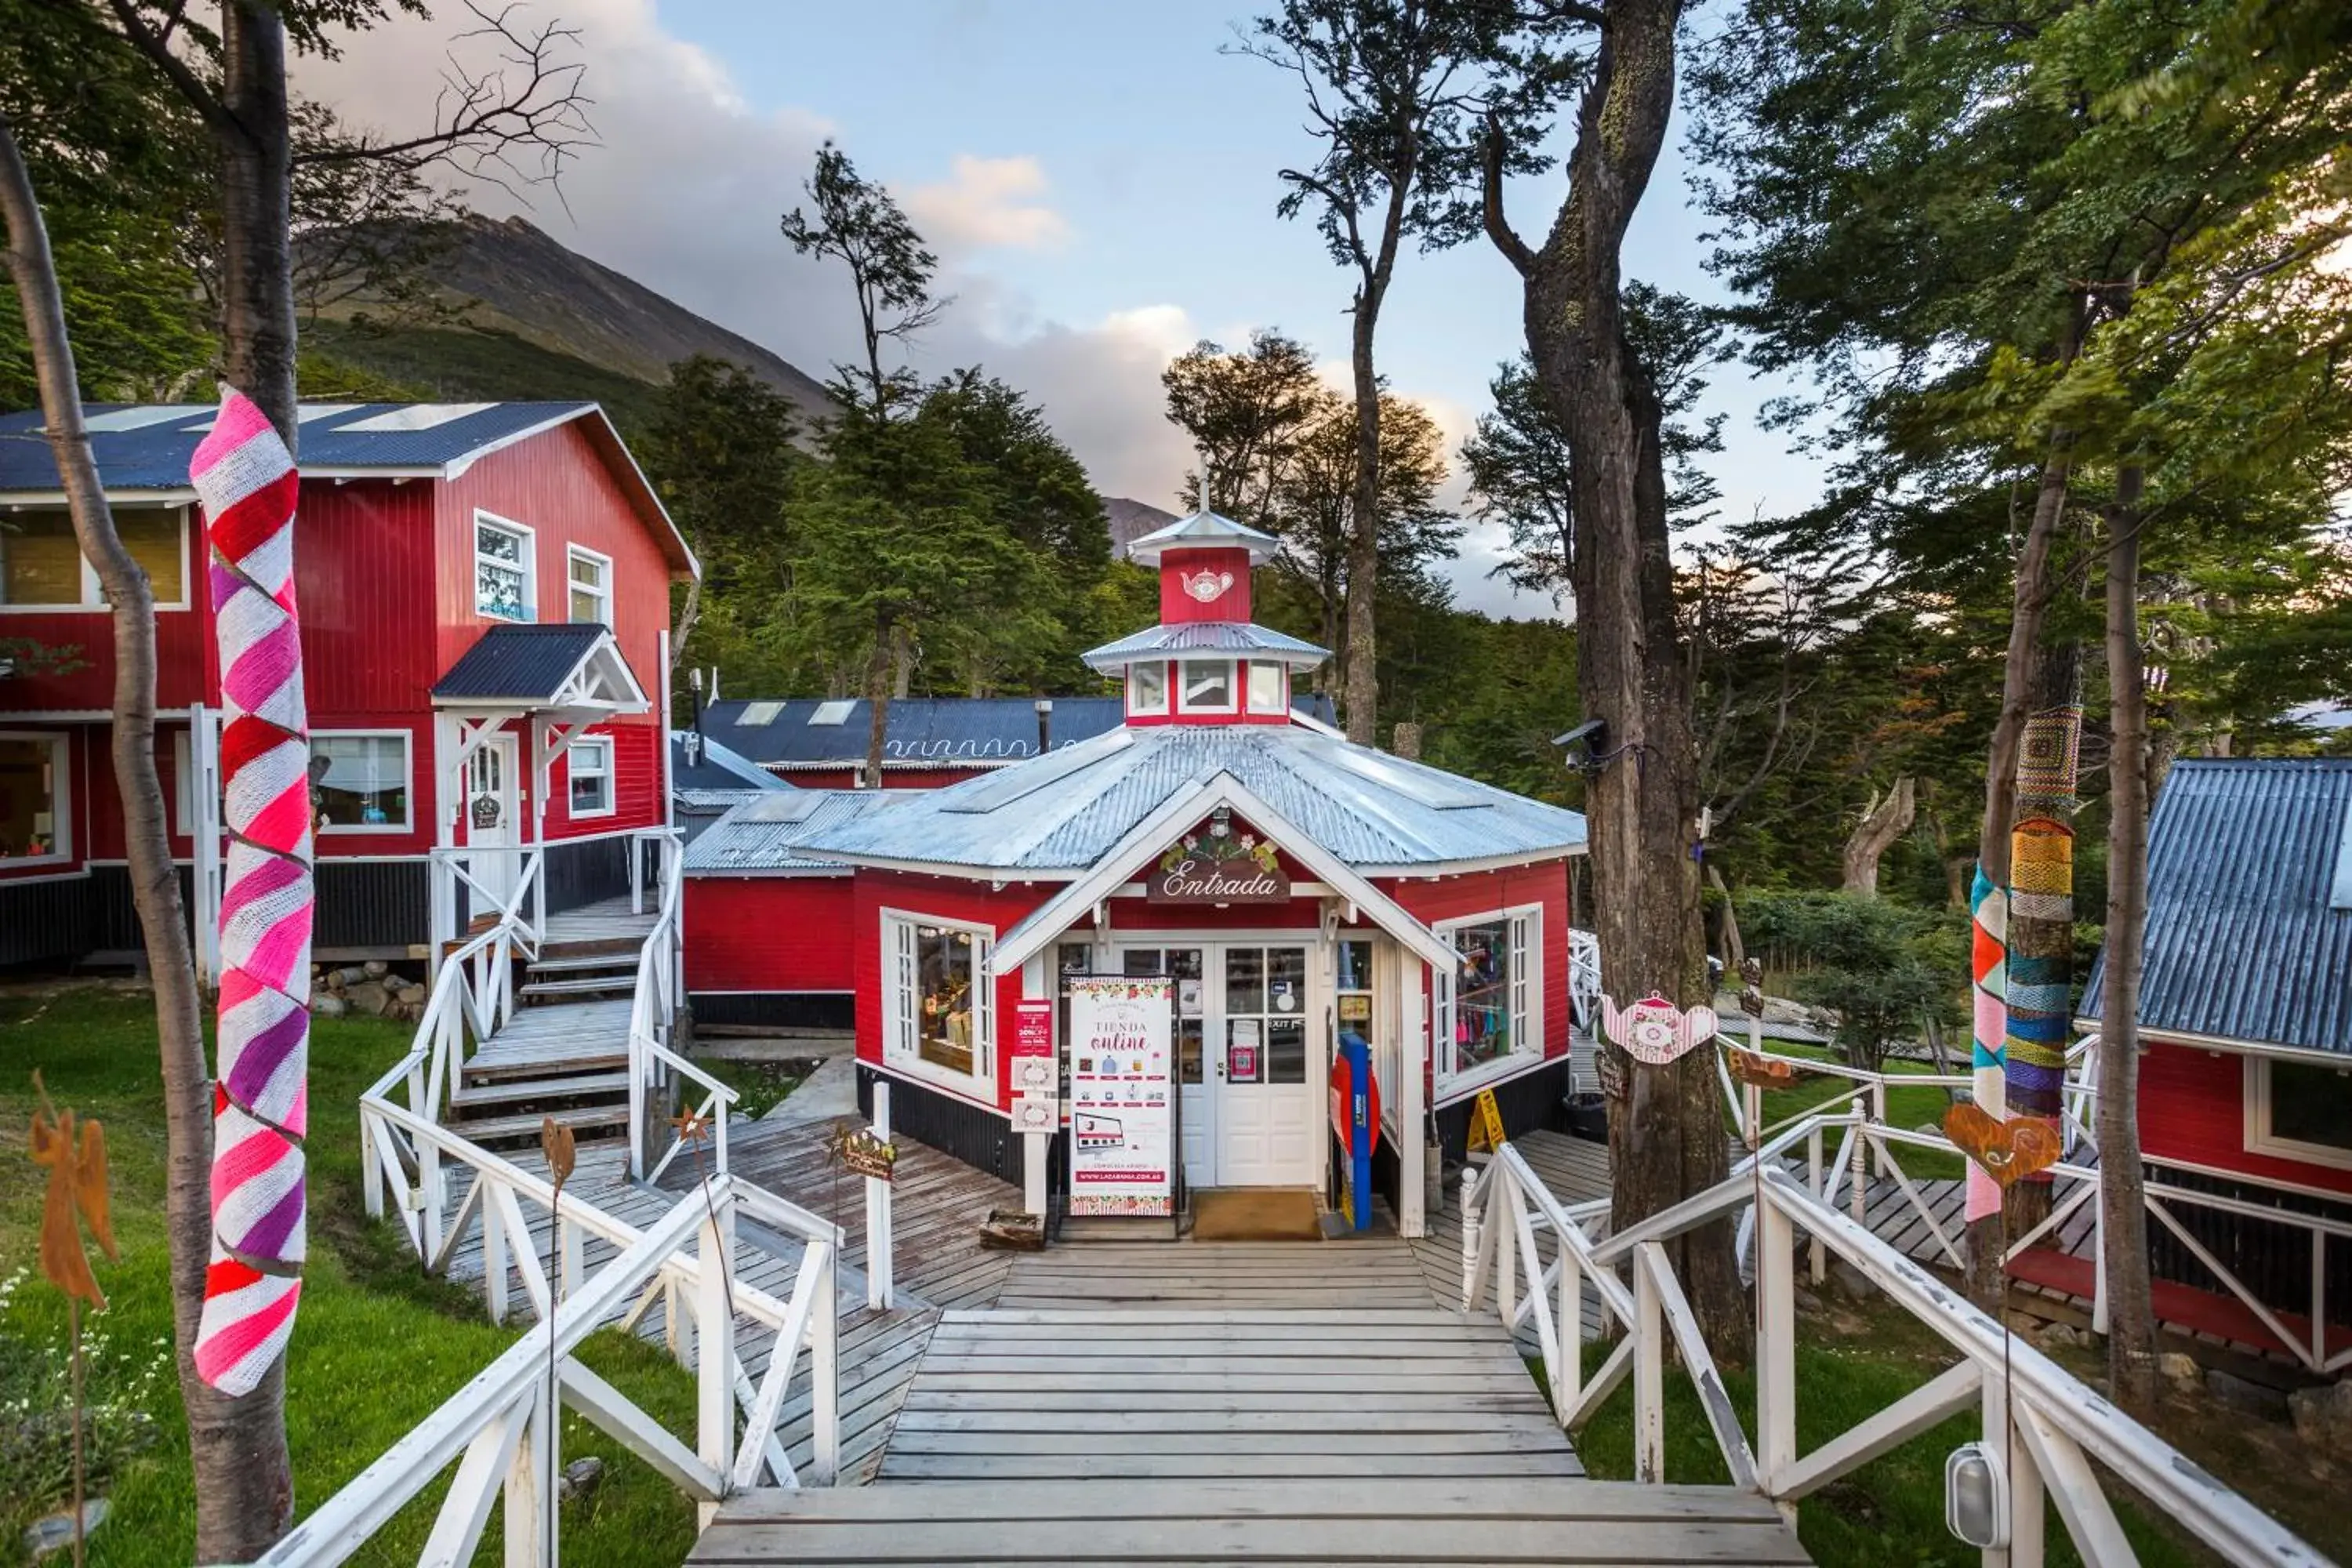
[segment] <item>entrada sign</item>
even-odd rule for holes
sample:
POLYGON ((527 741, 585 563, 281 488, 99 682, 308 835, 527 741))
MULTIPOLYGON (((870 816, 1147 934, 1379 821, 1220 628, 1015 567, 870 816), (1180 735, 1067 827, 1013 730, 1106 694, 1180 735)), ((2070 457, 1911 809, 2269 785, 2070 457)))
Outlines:
POLYGON ((1272 843, 1247 833, 1235 834, 1221 820, 1202 834, 1189 835, 1164 854, 1147 881, 1148 900, 1157 903, 1279 903, 1290 899, 1290 881, 1272 843))

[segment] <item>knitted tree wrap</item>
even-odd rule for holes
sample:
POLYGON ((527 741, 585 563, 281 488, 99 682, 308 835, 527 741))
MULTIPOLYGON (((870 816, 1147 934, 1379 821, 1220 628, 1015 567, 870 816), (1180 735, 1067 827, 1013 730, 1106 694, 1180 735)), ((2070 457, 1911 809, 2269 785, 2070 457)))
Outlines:
MULTIPOLYGON (((2007 892, 1993 884, 1979 864, 1976 872, 1971 897, 1972 935, 1972 1093, 1977 1107, 1997 1121, 2007 1116, 2004 1060, 2007 1012, 2007 892)), ((2002 1205, 2001 1190, 1975 1161, 1969 1163, 1965 1215, 1970 1222, 1999 1213, 2002 1205)))
POLYGON ((308 734, 293 570, 293 528, 299 478, 288 448, 256 404, 229 389, 214 426, 193 458, 190 475, 208 523, 209 571, 223 695, 224 822, 229 839, 220 913, 221 971, 212 1184, 213 1247, 194 1355, 200 1377, 231 1396, 251 1392, 290 1339, 304 1259, 309 971, 314 910, 308 734))

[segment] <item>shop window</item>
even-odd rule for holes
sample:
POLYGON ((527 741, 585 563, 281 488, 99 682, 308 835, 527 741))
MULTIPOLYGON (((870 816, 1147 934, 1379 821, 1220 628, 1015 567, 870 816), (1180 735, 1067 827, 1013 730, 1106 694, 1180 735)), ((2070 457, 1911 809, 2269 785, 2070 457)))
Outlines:
POLYGON ((575 545, 567 550, 567 563, 570 622, 583 624, 598 624, 610 627, 613 624, 611 573, 613 563, 608 557, 575 545))
POLYGON ((1177 948, 1125 948, 1121 953, 1121 973, 1129 978, 1169 977, 1176 982, 1175 1040, 1180 1082, 1192 1087, 1202 1084, 1204 1067, 1204 951, 1199 947, 1177 948))
MULTIPOLYGON (((16 512, 0 519, 0 607, 81 609, 102 608, 106 603, 96 574, 82 558, 68 513, 60 509, 16 512)), ((160 610, 186 608, 185 510, 180 508, 125 507, 114 511, 117 531, 127 552, 148 574, 154 604, 160 610)))
POLYGON ((2321 1063, 2249 1057, 2246 1060, 2247 1089, 2246 1144, 2250 1152, 2315 1163, 2352 1168, 2352 1064, 2343 1068, 2321 1063))
POLYGON ((0 735, 0 868, 65 859, 69 856, 67 747, 62 735, 0 735))
POLYGON ((995 1100, 992 1069, 993 1017, 987 963, 992 937, 985 928, 962 926, 910 915, 884 915, 884 948, 890 968, 887 991, 886 1056, 895 1064, 928 1077, 947 1076, 961 1090, 995 1100))
POLYGON ((1286 672, 1280 665, 1255 660, 1247 665, 1247 694, 1249 712, 1258 715, 1279 715, 1287 711, 1286 672))
POLYGON ((1229 660, 1186 659, 1180 663, 1179 711, 1188 713, 1230 713, 1236 710, 1234 693, 1234 664, 1229 660))
POLYGON ((565 752, 570 815, 574 818, 609 815, 614 810, 612 740, 603 737, 583 737, 573 741, 565 752))
POLYGON ((1461 954, 1456 973, 1439 994, 1438 1079, 1442 1087, 1456 1089, 1508 1073, 1541 1056, 1540 909, 1533 906, 1439 925, 1438 931, 1461 954))
POLYGON ((311 734, 311 803, 316 831, 321 834, 405 831, 411 828, 409 746, 408 732, 318 732, 311 734))
POLYGON ((475 574, 478 614, 483 616, 518 622, 533 620, 536 613, 534 590, 532 532, 528 529, 479 511, 476 512, 475 574))
POLYGON ((1146 662, 1129 666, 1128 671, 1129 711, 1133 714, 1150 715, 1165 714, 1169 710, 1167 665, 1158 662, 1146 662))

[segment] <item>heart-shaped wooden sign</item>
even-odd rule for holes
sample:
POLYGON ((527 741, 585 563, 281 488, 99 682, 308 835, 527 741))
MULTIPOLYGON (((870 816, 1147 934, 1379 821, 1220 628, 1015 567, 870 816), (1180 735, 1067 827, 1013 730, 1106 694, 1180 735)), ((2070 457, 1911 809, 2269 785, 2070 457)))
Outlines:
POLYGON ((2063 1143, 2054 1127, 2033 1118, 1997 1119, 1971 1102, 1954 1104, 1942 1122, 1946 1135, 2003 1189, 2057 1163, 2063 1153, 2063 1143))
POLYGON ((1729 1069, 1732 1077, 1740 1083, 1764 1089, 1786 1088, 1793 1084, 1799 1073, 1793 1063, 1784 1058, 1771 1058, 1738 1047, 1731 1047, 1727 1053, 1729 1069))

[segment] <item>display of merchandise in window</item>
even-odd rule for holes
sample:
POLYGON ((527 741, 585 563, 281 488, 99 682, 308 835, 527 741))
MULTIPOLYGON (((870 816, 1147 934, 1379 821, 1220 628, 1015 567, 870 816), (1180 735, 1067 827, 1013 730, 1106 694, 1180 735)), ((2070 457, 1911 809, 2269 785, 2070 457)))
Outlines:
POLYGON ((315 732, 311 738, 310 794, 314 827, 322 833, 338 829, 403 828, 409 826, 407 737, 400 735, 344 735, 315 732))
POLYGON ((0 861, 50 858, 60 853, 57 832, 62 803, 58 763, 63 746, 47 738, 0 738, 0 861))
POLYGON ((520 531, 478 520, 476 556, 477 608, 479 615, 514 621, 530 620, 529 541, 520 531))
POLYGON ((967 931, 922 926, 915 928, 919 994, 916 1014, 917 1054, 924 1060, 968 1076, 975 1071, 973 986, 977 976, 974 936, 967 931))
POLYGON ((1454 1009, 1455 1070, 1460 1072, 1510 1054, 1513 1050, 1510 921, 1499 920, 1455 930, 1452 938, 1462 957, 1454 1009))

